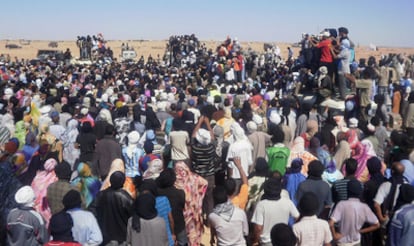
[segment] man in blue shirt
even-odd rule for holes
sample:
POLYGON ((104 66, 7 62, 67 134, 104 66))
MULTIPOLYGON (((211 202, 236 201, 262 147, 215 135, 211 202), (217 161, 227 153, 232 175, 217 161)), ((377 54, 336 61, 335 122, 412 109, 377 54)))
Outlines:
POLYGON ((412 204, 414 197, 414 187, 408 184, 402 184, 400 187, 400 191, 396 206, 400 206, 394 215, 389 228, 389 245, 393 246, 404 245, 411 245, 414 241, 414 224, 412 223, 414 220, 414 204, 412 204))
POLYGON ((73 222, 72 233, 74 240, 84 245, 100 245, 103 240, 102 234, 100 228, 96 219, 92 213, 81 209, 81 197, 80 193, 76 190, 69 190, 63 198, 63 202, 66 212, 69 213, 72 218, 73 222))

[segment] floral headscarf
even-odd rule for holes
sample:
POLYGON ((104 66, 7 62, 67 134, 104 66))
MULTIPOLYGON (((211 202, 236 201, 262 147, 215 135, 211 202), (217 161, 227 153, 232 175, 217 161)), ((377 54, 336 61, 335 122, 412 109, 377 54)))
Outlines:
POLYGON ((205 179, 198 175, 192 172, 189 168, 184 162, 180 161, 175 164, 175 170, 177 178, 175 184, 176 188, 184 190, 186 199, 184 211, 184 216, 187 232, 189 243, 189 245, 200 245, 202 236, 204 229, 202 215, 201 213, 203 200, 207 189, 208 183, 205 179))

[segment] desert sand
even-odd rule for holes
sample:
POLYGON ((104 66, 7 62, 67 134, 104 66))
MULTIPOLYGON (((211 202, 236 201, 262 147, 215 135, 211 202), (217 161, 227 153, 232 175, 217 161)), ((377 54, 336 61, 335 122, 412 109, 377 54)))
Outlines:
MULTIPOLYGON (((12 58, 27 59, 35 59, 38 49, 51 49, 65 51, 68 47, 74 57, 79 57, 79 50, 76 45, 76 40, 68 41, 58 41, 58 48, 49 48, 48 45, 50 41, 44 41, 32 40, 28 45, 21 44, 20 40, 0 40, 0 54, 9 54, 12 58), (18 49, 6 49, 5 44, 17 44, 23 48, 18 49)), ((137 59, 142 55, 146 58, 151 54, 154 59, 158 55, 162 56, 164 54, 167 40, 108 40, 106 46, 114 50, 114 57, 119 59, 121 51, 121 47, 122 43, 128 43, 129 47, 134 48, 138 55, 137 59)), ((414 54, 414 47, 410 48, 386 47, 378 47, 378 51, 370 50, 368 46, 356 46, 356 59, 367 58, 370 56, 374 56, 378 59, 383 55, 391 53, 404 54, 414 54)), ((241 42, 241 46, 245 50, 249 48, 259 53, 263 52, 263 46, 264 42, 241 42)), ((287 58, 287 47, 291 47, 293 44, 277 42, 271 42, 277 45, 281 49, 282 57, 287 58)), ((207 48, 215 49, 222 41, 201 41, 201 43, 205 43, 207 48)), ((295 57, 299 54, 300 48, 293 48, 295 57)))

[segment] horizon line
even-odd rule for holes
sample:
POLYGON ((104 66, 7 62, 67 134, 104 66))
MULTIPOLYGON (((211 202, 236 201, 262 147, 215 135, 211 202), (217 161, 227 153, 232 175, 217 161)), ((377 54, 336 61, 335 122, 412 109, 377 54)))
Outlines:
MULTIPOLYGON (((0 39, 0 41, 18 41, 43 42, 47 41, 64 42, 76 42, 76 40, 56 39, 33 39, 17 38, 15 39, 0 39)), ((297 44, 300 42, 278 41, 268 41, 248 40, 239 40, 240 43, 271 43, 292 44, 297 44)), ((162 41, 167 41, 170 39, 105 39, 105 41, 136 41, 141 42, 162 41)), ((378 48, 395 48, 414 49, 414 46, 400 46, 380 45, 376 45, 373 43, 369 43, 371 44, 358 44, 355 46, 360 46, 364 47, 369 46, 372 44, 376 46, 378 48)), ((201 42, 222 42, 225 40, 205 39, 197 39, 201 42)))

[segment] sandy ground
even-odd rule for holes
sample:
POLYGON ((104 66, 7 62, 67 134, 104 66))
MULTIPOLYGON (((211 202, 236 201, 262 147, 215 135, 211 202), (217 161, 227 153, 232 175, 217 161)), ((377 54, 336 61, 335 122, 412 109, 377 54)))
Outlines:
MULTIPOLYGON (((48 45, 50 41, 31 41, 28 45, 21 44, 19 40, 0 40, 0 54, 9 54, 12 58, 17 57, 20 59, 31 59, 35 58, 38 50, 41 49, 47 49, 60 50, 64 51, 68 48, 70 49, 74 57, 79 57, 79 50, 76 46, 75 40, 71 41, 58 41, 58 48, 49 48, 48 45), (21 46, 23 48, 17 49, 6 49, 5 44, 16 44, 21 46)), ((142 54, 146 58, 151 54, 154 59, 158 55, 162 56, 164 54, 167 41, 165 40, 144 41, 134 40, 119 40, 117 41, 107 41, 107 47, 110 47, 114 52, 114 57, 119 58, 120 56, 122 43, 128 43, 129 47, 134 48, 139 58, 142 54)), ((373 56, 379 59, 382 55, 391 53, 414 54, 414 48, 380 47, 379 46, 378 51, 372 51, 366 46, 356 47, 356 59, 372 57, 373 56)), ((241 42, 242 48, 244 49, 251 48, 255 51, 259 52, 263 52, 263 42, 241 42)), ((287 57, 287 48, 293 44, 274 42, 273 44, 278 45, 281 50, 283 57, 287 57)), ((214 49, 219 45, 221 41, 200 41, 210 48, 214 49)), ((299 53, 299 48, 293 48, 296 57, 299 53)))

